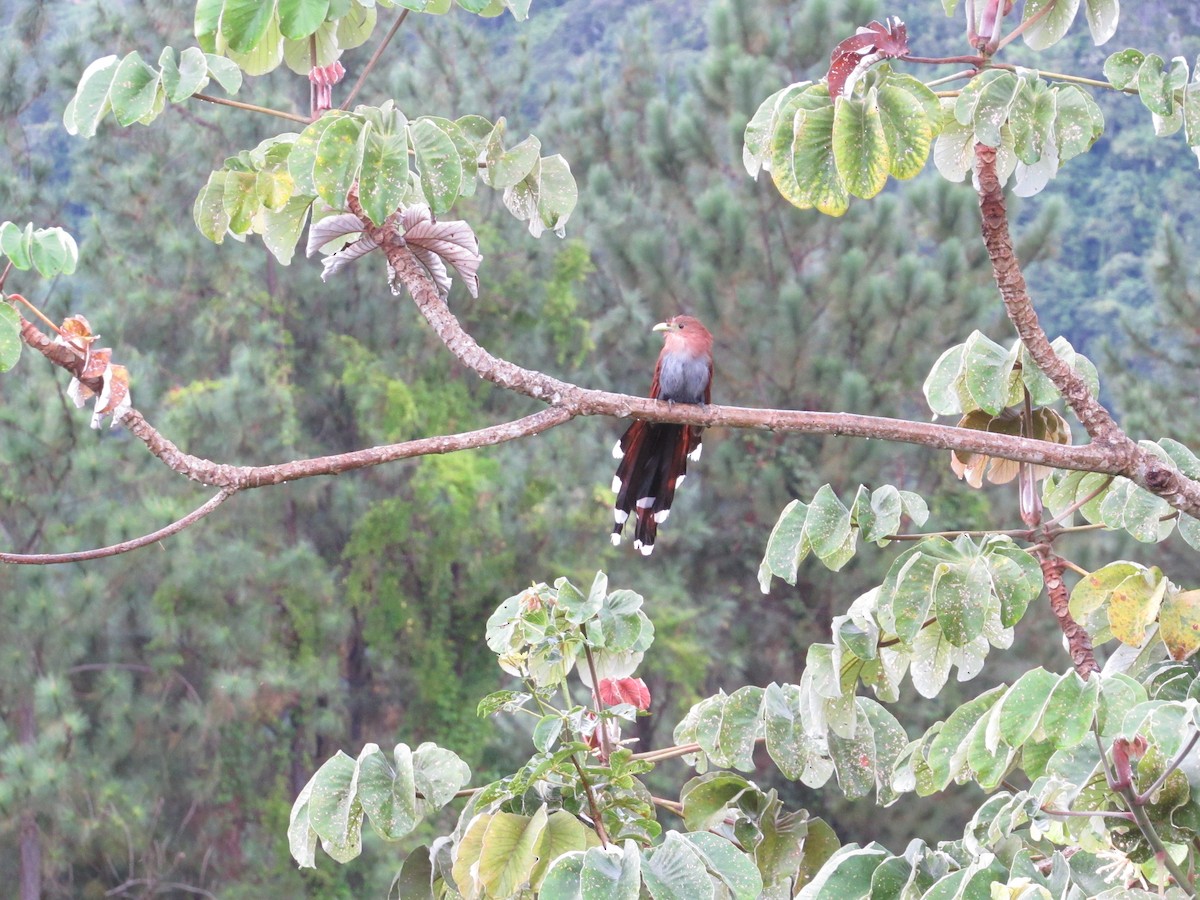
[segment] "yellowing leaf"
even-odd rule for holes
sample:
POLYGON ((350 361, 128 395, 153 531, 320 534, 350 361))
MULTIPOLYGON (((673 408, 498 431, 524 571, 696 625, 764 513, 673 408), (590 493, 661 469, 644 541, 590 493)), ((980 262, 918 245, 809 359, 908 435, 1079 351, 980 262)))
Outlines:
POLYGON ((1164 599, 1159 618, 1160 626, 1160 634, 1173 659, 1182 661, 1187 659, 1200 649, 1200 589, 1182 592, 1172 592, 1164 599))

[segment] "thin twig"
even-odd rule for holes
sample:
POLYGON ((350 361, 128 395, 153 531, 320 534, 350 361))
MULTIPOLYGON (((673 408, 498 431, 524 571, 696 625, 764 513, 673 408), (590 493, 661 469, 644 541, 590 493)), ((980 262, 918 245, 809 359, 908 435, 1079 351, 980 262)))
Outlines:
POLYGON ((606 724, 602 716, 603 706, 599 692, 599 679, 587 632, 587 622, 580 624, 580 629, 584 639, 584 650, 587 663, 592 682, 592 690, 599 734, 601 761, 607 764, 611 756, 611 745, 606 724))
POLYGON ((76 552, 52 554, 21 554, 0 552, 0 562, 21 565, 48 565, 79 562, 119 555, 159 541, 180 532, 213 511, 237 491, 226 488, 186 516, 155 532, 123 542, 105 547, 76 552))
POLYGON ((602 846, 607 847, 610 843, 602 820, 601 813, 591 785, 586 777, 580 764, 577 759, 575 754, 571 754, 570 759, 576 769, 588 800, 597 834, 600 839, 602 846))
POLYGON ((1045 529, 1055 525, 1069 517, 1075 512, 1095 499, 1108 488, 1115 479, 1115 476, 1109 476, 1094 490, 1090 492, 1084 497, 1078 499, 1042 525, 1045 529))
POLYGON ((1033 15, 1028 17, 997 43, 994 49, 997 51, 1006 46, 1047 15, 1055 8, 1057 2, 1049 2, 1041 9, 1033 15))
POLYGON ((1159 790, 1172 772, 1176 771, 1185 759, 1192 751, 1200 738, 1200 730, 1193 733, 1191 738, 1152 785, 1144 791, 1136 794, 1139 804, 1146 804, 1154 793, 1159 790))
POLYGON ((410 9, 404 8, 397 19, 372 55, 341 106, 343 110, 348 109, 376 65, 388 45, 408 16, 410 9))
POLYGON ((217 97, 197 92, 190 96, 194 99, 271 116, 301 123, 305 125, 310 124, 311 120, 299 115, 230 99, 217 97))

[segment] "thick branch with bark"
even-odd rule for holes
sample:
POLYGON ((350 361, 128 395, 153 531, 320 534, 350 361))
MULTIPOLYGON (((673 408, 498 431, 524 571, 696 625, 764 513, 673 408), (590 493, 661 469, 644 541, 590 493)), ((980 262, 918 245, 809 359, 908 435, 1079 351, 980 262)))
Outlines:
MULTIPOLYGON (((471 371, 501 387, 547 403, 549 408, 522 418, 468 432, 423 438, 339 454, 259 466, 242 466, 206 460, 183 452, 132 408, 120 420, 163 464, 191 480, 221 489, 223 499, 239 491, 311 477, 336 474, 407 458, 489 446, 537 434, 581 416, 631 417, 650 421, 878 439, 979 454, 1057 468, 1125 476, 1185 512, 1200 517, 1200 486, 1133 443, 1091 394, 1080 378, 1056 356, 1039 324, 1012 247, 1003 195, 995 170, 995 150, 978 146, 983 235, 1007 311, 1032 357, 1057 386, 1094 440, 1086 446, 1067 446, 1044 441, 942 425, 844 413, 664 403, 646 398, 588 389, 493 356, 462 328, 429 276, 394 228, 368 226, 367 233, 381 246, 399 281, 408 289, 422 315, 450 352, 471 371)), ((84 361, 67 346, 55 342, 24 318, 20 330, 25 343, 78 378, 84 361)), ((78 554, 25 556, 5 554, 0 562, 56 562, 78 554)), ((139 538, 124 549, 105 548, 84 552, 107 556, 146 543, 139 538)), ((163 537, 180 529, 176 522, 155 534, 163 537)), ((83 382, 98 393, 103 385, 94 378, 83 382)))
POLYGON ((1129 438, 1074 370, 1056 355, 1038 320, 1010 237, 1005 198, 996 167, 997 149, 977 143, 978 188, 983 238, 1008 315, 1030 355, 1060 392, 1091 438, 1093 447, 1104 447, 1110 460, 1121 462, 1116 469, 1095 470, 1124 476, 1179 509, 1200 519, 1200 485, 1185 477, 1169 464, 1144 450, 1129 438))

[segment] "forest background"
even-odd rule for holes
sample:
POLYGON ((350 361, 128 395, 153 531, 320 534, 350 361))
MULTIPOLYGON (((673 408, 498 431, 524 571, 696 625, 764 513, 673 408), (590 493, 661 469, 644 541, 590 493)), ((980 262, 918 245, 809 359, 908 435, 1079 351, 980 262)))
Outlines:
MULTIPOLYGON (((597 569, 644 596, 658 630, 653 665, 642 670, 655 702, 637 737, 661 743, 692 703, 724 686, 798 680, 806 646, 887 569, 884 554, 863 553, 838 577, 808 562, 795 585, 760 593, 755 575, 771 525, 790 498, 877 481, 922 490, 934 512, 928 524, 1016 520, 1013 490, 970 491, 950 473, 947 453, 843 439, 714 430, 652 559, 609 547, 611 456, 622 423, 583 419, 536 439, 248 493, 164 545, 80 566, 0 568, 0 877, 16 883, 19 814, 36 815, 47 896, 143 895, 173 883, 224 897, 383 895, 405 850, 373 841, 355 865, 298 872, 286 849, 287 811, 311 772, 338 748, 433 740, 462 754, 481 783, 513 768, 527 739, 473 713, 477 698, 506 684, 482 645, 485 620, 505 596, 560 574, 587 585, 597 569)), ((975 194, 929 173, 836 221, 789 207, 767 182, 747 179, 741 164, 741 130, 760 102, 781 84, 820 75, 832 45, 872 17, 907 15, 915 53, 960 52, 948 23, 924 10, 867 2, 536 0, 528 23, 451 14, 408 21, 365 92, 396 97, 409 115, 469 111, 508 121, 569 160, 582 192, 566 239, 531 240, 490 193, 464 204, 484 251, 480 299, 456 291, 450 303, 468 331, 495 353, 583 385, 644 393, 659 343, 650 326, 681 311, 698 315, 716 335, 715 402, 925 417, 920 383, 942 350, 978 326, 1005 345, 1011 340, 977 235, 975 194)), ((55 319, 82 310, 124 356, 141 407, 188 453, 238 464, 269 463, 489 424, 536 408, 463 372, 409 306, 358 273, 324 286, 314 264, 279 267, 261 245, 213 247, 196 232, 189 210, 197 186, 230 146, 251 146, 274 127, 197 103, 172 109, 155 129, 105 127, 90 143, 66 135, 60 117, 85 65, 101 54, 181 44, 191 29, 192 4, 21 2, 0 10, 0 128, 9 165, 0 169, 0 219, 63 225, 80 239, 80 273, 29 293, 55 319)), ((1129 430, 1200 444, 1200 415, 1171 401, 1194 394, 1197 302, 1197 176, 1193 158, 1150 134, 1138 105, 1099 95, 1108 127, 1093 153, 1019 208, 1018 249, 1046 327, 1101 363, 1106 394, 1129 430)), ((94 432, 64 395, 62 374, 30 357, 0 387, 0 542, 14 552, 91 548, 145 533, 194 509, 202 497, 119 430, 94 432)), ((850 804, 834 791, 811 792, 765 766, 752 776, 859 841, 949 838, 979 799, 975 788, 936 806, 907 797, 881 815, 869 799, 850 804)), ((1194 58, 1200 47, 1200 10, 1188 0, 1147 1, 1127 10, 1114 42, 1096 49, 1082 32, 1053 48, 1065 68, 1099 73, 1105 54, 1128 45, 1194 58)), ((1060 633, 1047 608, 1031 610, 1011 657, 1015 672, 1041 661, 1063 669, 1060 633)), ((979 680, 898 710, 910 733, 1011 674, 998 659, 979 680)), ((303 113, 308 85, 282 72, 247 84, 242 100, 287 91, 303 113)), ((1121 556, 1119 536, 1082 547, 1077 562, 1121 556)), ((1195 581, 1200 566, 1185 546, 1171 560, 1172 575, 1195 581)), ((346 54, 352 77, 371 48, 346 54)), ((682 764, 653 776, 677 785, 682 764)))

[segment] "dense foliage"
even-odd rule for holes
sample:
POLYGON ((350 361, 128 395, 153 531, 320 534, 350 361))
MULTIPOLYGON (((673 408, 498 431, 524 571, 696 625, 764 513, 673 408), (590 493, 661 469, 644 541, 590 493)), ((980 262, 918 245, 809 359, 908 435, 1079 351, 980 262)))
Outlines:
POLYGON ((879 4, 810 2, 658 5, 447 0, 210 0, 182 9, 32 4, 0 14, 8 94, 0 108, 14 169, 0 175, 0 290, 2 419, 0 640, 0 867, 26 896, 272 895, 566 897, 1132 896, 1139 889, 1194 895, 1197 770, 1197 509, 1144 472, 1200 476, 1193 417, 1174 401, 1190 362, 1193 213, 1153 227, 1191 189, 1200 130, 1200 76, 1188 64, 1190 3, 1120 10, 1117 0, 879 4), (606 547, 611 421, 584 420, 496 447, 376 466, 355 452, 517 420, 530 400, 465 373, 435 314, 447 300, 467 332, 502 359, 591 386, 644 392, 652 323, 682 310, 701 316, 717 336, 717 403, 956 419, 963 430, 1013 441, 952 451, 717 426, 653 564, 606 547), (1002 277, 1015 343, 994 295, 1002 269, 974 210, 991 174, 1030 202, 1018 217, 1017 253, 1060 336, 1040 354, 1002 277), (1100 376, 1142 441, 1121 465, 1069 453, 1073 436, 1117 448, 1124 433, 1095 427, 1100 376), (39 552, 121 545, 205 504, 205 519, 147 549, 25 566, 39 552), (210 460, 228 467, 298 462, 261 490, 230 489, 210 460), (37 357, 35 306, 51 316, 72 384, 37 357), (342 477, 309 477, 305 462, 340 454, 342 477), (956 57, 934 70, 911 59, 935 45, 956 57), (152 432, 196 455, 183 461, 144 436, 152 432), (1095 57, 1114 34, 1141 46, 1095 57), (366 59, 402 23, 374 71, 366 59), (1162 305, 1148 304, 1147 273, 1161 285, 1162 305), (223 491, 198 495, 179 474, 223 491), (91 403, 92 432, 73 406, 91 403))

